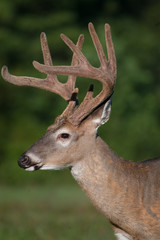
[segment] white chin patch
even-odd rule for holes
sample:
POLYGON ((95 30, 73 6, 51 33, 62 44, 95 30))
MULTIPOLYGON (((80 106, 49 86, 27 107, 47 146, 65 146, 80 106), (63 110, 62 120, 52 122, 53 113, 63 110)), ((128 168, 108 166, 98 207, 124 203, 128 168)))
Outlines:
POLYGON ((24 169, 27 171, 35 171, 35 170, 34 166, 31 166, 31 167, 24 169))
POLYGON ((64 168, 64 166, 50 165, 43 165, 42 167, 38 167, 38 169, 35 168, 35 166, 32 166, 25 169, 27 171, 34 171, 39 169, 40 170, 60 170, 64 168))
POLYGON ((62 165, 46 165, 48 164, 42 166, 38 169, 41 170, 61 170, 72 166, 72 164, 62 165))
POLYGON ((60 170, 64 168, 63 166, 51 165, 44 165, 39 169, 42 170, 60 170))
POLYGON ((125 236, 125 235, 120 233, 116 233, 115 235, 118 239, 119 240, 134 240, 129 236, 125 236))

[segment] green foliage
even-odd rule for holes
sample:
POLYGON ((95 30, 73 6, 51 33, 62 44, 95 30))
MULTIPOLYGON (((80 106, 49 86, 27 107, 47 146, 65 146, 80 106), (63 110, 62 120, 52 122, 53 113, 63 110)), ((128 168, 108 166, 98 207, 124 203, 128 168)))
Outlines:
POLYGON ((51 186, 27 186, 26 188, 20 187, 1 187, 3 194, 0 200, 1 221, 0 228, 0 239, 9 240, 28 240, 26 239, 35 240, 52 240, 56 239, 61 240, 81 240, 90 239, 94 240, 99 239, 106 239, 111 240, 115 239, 111 227, 104 217, 94 209, 81 191, 77 186, 72 186, 64 184, 59 188, 51 188, 51 186))

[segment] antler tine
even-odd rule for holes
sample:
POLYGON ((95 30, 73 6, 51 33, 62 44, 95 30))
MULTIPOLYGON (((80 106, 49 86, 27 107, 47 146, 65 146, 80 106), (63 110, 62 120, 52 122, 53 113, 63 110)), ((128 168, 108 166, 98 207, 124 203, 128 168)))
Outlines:
POLYGON ((52 60, 48 44, 47 39, 47 37, 45 33, 43 31, 40 36, 41 46, 42 51, 45 65, 48 65, 52 66, 53 64, 52 65, 52 60))
MULTIPOLYGON (((49 66, 53 66, 52 59, 50 51, 48 44, 47 37, 45 33, 43 31, 40 36, 41 47, 44 61, 44 64, 49 66)), ((51 82, 54 82, 54 84, 59 85, 59 82, 57 78, 56 74, 48 74, 47 79, 51 79, 51 82)))
POLYGON ((97 35, 94 27, 92 23, 88 23, 90 24, 88 26, 91 37, 97 52, 98 57, 101 64, 101 68, 105 70, 106 70, 107 66, 107 62, 102 46, 97 35))
MULTIPOLYGON (((70 91, 73 91, 75 87, 76 77, 75 75, 69 75, 66 85, 68 85, 68 88, 72 90, 70 91)), ((78 39, 76 46, 77 46, 79 50, 81 50, 84 42, 84 36, 85 35, 81 34, 78 39)), ((79 63, 78 59, 75 53, 74 52, 72 59, 71 67, 72 66, 77 66, 79 63)), ((78 90, 77 88, 77 92, 78 94, 78 90)))
POLYGON ((105 24, 105 37, 107 49, 108 57, 108 59, 110 63, 110 65, 114 79, 114 82, 117 76, 117 73, 116 58, 113 44, 111 36, 110 28, 109 24, 105 24))
MULTIPOLYGON (((68 79, 67 83, 64 84, 58 81, 56 74, 52 73, 48 73, 46 78, 44 79, 37 78, 24 76, 16 76, 9 73, 8 68, 7 66, 3 66, 1 72, 3 78, 10 83, 15 85, 22 86, 30 86, 39 88, 44 89, 48 91, 53 92, 59 95, 66 100, 69 101, 71 97, 74 90, 75 81, 76 79, 71 76, 68 79)), ((44 63, 48 66, 53 66, 50 51, 48 46, 47 39, 45 33, 41 33, 41 38, 40 36, 41 41, 41 45, 44 61, 44 63)), ((84 38, 81 34, 80 36, 77 43, 77 47, 81 49, 82 47, 83 42, 84 38)), ((77 65, 77 58, 74 53, 73 55, 72 66, 77 65)))

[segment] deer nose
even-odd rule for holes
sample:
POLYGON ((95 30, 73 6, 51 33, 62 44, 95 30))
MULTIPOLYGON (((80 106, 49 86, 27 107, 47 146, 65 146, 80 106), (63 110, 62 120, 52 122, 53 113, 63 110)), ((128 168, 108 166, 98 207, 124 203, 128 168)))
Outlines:
POLYGON ((23 168, 29 167, 31 165, 31 161, 30 157, 24 154, 18 159, 18 165, 23 168))

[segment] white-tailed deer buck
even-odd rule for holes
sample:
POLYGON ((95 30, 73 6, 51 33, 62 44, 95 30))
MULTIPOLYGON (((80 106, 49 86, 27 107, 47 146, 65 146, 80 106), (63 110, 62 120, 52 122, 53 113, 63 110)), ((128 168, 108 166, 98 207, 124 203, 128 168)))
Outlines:
POLYGON ((41 43, 44 60, 44 65, 34 61, 33 63, 34 67, 43 73, 47 74, 46 79, 41 79, 29 77, 18 77, 10 74, 6 66, 2 67, 2 75, 5 80, 13 84, 38 87, 58 94, 63 98, 68 101, 68 105, 64 111, 47 130, 46 134, 22 155, 18 161, 19 166, 27 170, 50 169, 57 170, 69 167, 73 176, 88 196, 92 202, 110 221, 112 225, 116 236, 118 240, 156 240, 160 239, 160 159, 148 160, 140 163, 127 161, 117 156, 101 138, 97 134, 98 127, 108 121, 111 110, 111 98, 116 78, 116 60, 109 25, 105 24, 105 37, 108 54, 108 60, 106 60, 102 47, 92 23, 89 23, 89 31, 98 55, 101 66, 97 69, 91 65, 81 51, 84 38, 81 34, 76 45, 67 37, 63 34, 60 36, 72 51, 73 55, 71 66, 53 66, 50 53, 45 34, 41 33, 41 43), (77 76, 96 79, 102 83, 103 87, 102 91, 95 97, 93 97, 93 85, 91 85, 82 103, 78 107, 78 99, 77 101, 78 90, 75 86, 77 76), (69 75, 67 82, 63 84, 56 79, 58 74, 65 75, 69 75))

